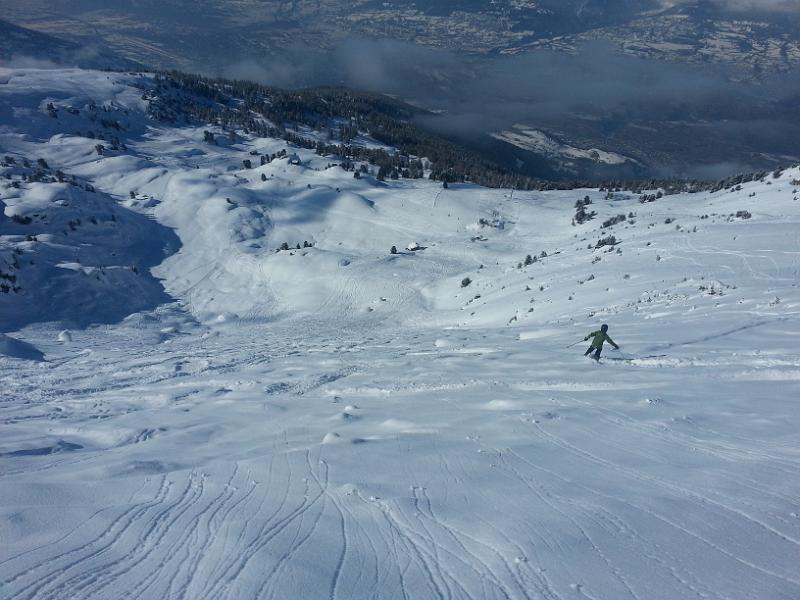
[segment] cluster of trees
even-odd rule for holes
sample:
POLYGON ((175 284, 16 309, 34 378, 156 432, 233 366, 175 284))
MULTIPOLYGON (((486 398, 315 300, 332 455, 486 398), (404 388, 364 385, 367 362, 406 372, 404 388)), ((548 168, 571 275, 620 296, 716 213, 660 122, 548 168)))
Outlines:
POLYGON ((540 254, 536 255, 536 254, 532 255, 530 254, 526 255, 525 259, 517 264, 517 268, 520 269, 524 267, 530 266, 537 263, 548 256, 546 251, 542 251, 540 254))
POLYGON ((632 211, 627 216, 627 218, 625 214, 619 214, 604 221, 602 224, 601 228, 608 228, 612 227, 617 224, 622 223, 629 219, 632 224, 635 217, 635 215, 632 211))
MULTIPOLYGON (((113 130, 118 133, 126 131, 126 127, 117 119, 111 118, 114 114, 128 116, 128 110, 124 109, 111 108, 106 106, 98 106, 94 101, 90 101, 86 108, 89 120, 94 123, 99 123, 100 127, 106 130, 113 130), (109 118, 102 117, 101 114, 110 114, 109 118)), ((88 130, 84 135, 91 139, 96 139, 107 141, 112 149, 116 151, 126 151, 127 147, 120 139, 116 133, 110 133, 103 131, 96 133, 92 130, 88 130)), ((57 107, 50 101, 46 106, 45 111, 51 118, 58 119, 61 108, 57 107)), ((80 115, 82 110, 67 106, 64 110, 73 115, 80 115)), ((103 146, 99 144, 95 148, 100 156, 104 153, 97 148, 103 146)), ((81 132, 76 132, 76 135, 81 135, 81 132)))
POLYGON ((5 174, 5 179, 10 181, 12 187, 19 188, 21 182, 32 183, 36 182, 45 183, 65 183, 94 193, 94 188, 90 183, 81 182, 73 175, 68 175, 60 170, 52 170, 44 158, 39 158, 34 162, 24 157, 18 160, 12 156, 4 156, 0 161, 0 166, 9 169, 5 174))
MULTIPOLYGON (((728 189, 732 189, 743 184, 755 181, 764 181, 770 174, 766 171, 736 174, 720 180, 708 181, 678 178, 625 181, 616 181, 604 182, 599 185, 600 191, 615 192, 628 192, 641 195, 640 202, 652 202, 666 195, 671 195, 683 193, 715 192, 728 189), (647 193, 655 190, 655 193, 647 193)), ((774 179, 782 176, 783 170, 779 169, 770 173, 774 179)), ((596 183, 588 187, 597 187, 596 183)))
POLYGON ((368 163, 377 167, 376 178, 380 180, 405 178, 418 179, 424 177, 426 169, 430 168, 430 164, 418 158, 413 158, 401 152, 392 154, 383 149, 358 146, 348 146, 330 143, 317 142, 314 147, 317 153, 322 156, 332 155, 337 157, 342 161, 340 166, 346 170, 354 171, 357 177, 367 172, 366 167, 356 170, 356 162, 368 163))
POLYGON ((288 251, 296 249, 297 250, 309 248, 313 248, 314 244, 306 240, 302 244, 298 243, 293 247, 290 246, 288 242, 283 242, 279 248, 276 252, 284 251, 288 251))
POLYGON ((571 223, 574 225, 583 223, 592 219, 597 215, 596 211, 587 211, 585 208, 593 203, 588 195, 581 199, 577 200, 574 206, 576 212, 571 223))
POLYGON ((612 235, 599 239, 595 245, 595 249, 597 249, 606 246, 614 246, 619 243, 616 238, 616 237, 612 235))

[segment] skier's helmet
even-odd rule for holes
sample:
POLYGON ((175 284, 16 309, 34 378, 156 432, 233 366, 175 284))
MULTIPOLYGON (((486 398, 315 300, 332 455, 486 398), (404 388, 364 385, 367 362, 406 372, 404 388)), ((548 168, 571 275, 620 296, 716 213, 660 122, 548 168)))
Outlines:
POLYGON ((607 324, 603 324, 601 327, 601 331, 604 332, 606 332, 608 330, 608 326, 607 324))

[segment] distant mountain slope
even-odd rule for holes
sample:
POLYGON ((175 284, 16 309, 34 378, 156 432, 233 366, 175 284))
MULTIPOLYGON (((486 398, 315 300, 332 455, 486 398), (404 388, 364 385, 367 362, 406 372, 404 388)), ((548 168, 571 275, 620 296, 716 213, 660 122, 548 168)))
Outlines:
POLYGON ((115 49, 119 54, 156 67, 214 71, 227 62, 255 60, 263 53, 277 54, 289 47, 328 48, 356 36, 387 40, 402 40, 425 46, 478 54, 523 52, 541 46, 568 48, 585 39, 609 39, 627 52, 680 62, 701 60, 727 64, 755 72, 784 70, 800 64, 800 20, 790 11, 741 11, 742 3, 654 0, 497 0, 490 2, 470 0, 422 2, 407 0, 343 2, 339 0, 210 0, 199 4, 185 0, 176 0, 168 4, 125 0, 107 6, 90 0, 29 0, 24 6, 13 0, 0 0, 0 8, 9 21, 73 40, 93 39, 115 49))
POLYGON ((703 63, 714 63, 738 69, 737 76, 756 77, 766 73, 787 71, 800 66, 800 14, 759 12, 726 11, 707 2, 687 2, 663 11, 640 15, 624 23, 608 22, 603 26, 555 38, 539 39, 527 46, 520 46, 510 52, 521 52, 537 48, 574 49, 589 40, 601 39, 611 41, 626 53, 636 56, 676 62, 703 63))
POLYGON ((15 25, 5 20, 0 19, 0 61, 34 64, 38 61, 40 65, 52 64, 100 69, 129 69, 140 68, 141 65, 131 60, 121 58, 111 51, 97 45, 91 46, 84 45, 15 25))

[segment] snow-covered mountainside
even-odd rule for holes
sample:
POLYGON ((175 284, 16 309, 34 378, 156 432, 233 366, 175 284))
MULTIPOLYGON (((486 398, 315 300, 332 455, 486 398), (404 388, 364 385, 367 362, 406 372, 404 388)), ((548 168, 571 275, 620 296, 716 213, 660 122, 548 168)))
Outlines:
POLYGON ((519 148, 565 161, 569 164, 576 161, 588 161, 610 165, 617 165, 637 161, 616 153, 595 148, 585 149, 578 148, 562 143, 540 130, 519 124, 509 130, 496 133, 491 136, 497 139, 509 143, 519 148))
MULTIPOLYGON (((0 596, 14 600, 152 598, 396 598, 793 599, 800 596, 800 478, 799 428, 800 167, 772 173, 712 192, 672 195, 592 190, 525 192, 407 179, 378 181, 373 168, 212 123, 152 118, 152 76, 75 70, 0 69, 0 406, 0 596), (582 357, 586 335, 607 323, 620 352, 607 344, 600 365, 582 357)), ((380 146, 367 136, 356 136, 355 145, 380 146)))

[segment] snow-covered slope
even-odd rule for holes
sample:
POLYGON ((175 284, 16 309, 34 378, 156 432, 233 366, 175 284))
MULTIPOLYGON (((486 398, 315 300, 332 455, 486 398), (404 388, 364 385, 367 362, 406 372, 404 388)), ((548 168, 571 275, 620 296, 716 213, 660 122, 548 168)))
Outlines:
POLYGON ((18 169, 11 165, 3 170, 12 176, 30 170, 30 177, 45 179, 7 190, 2 201, 7 219, 1 226, 3 241, 0 247, 0 277, 5 279, 0 297, 0 329, 15 329, 30 322, 63 320, 72 325, 82 326, 95 323, 118 321, 133 312, 154 307, 169 300, 159 283, 149 274, 148 269, 161 261, 179 242, 171 232, 142 216, 122 208, 107 194, 88 190, 75 181, 60 182, 42 170, 18 169))
POLYGON ((568 160, 587 160, 610 165, 617 165, 637 161, 616 153, 593 148, 589 149, 582 149, 561 143, 539 130, 523 125, 516 125, 510 130, 496 133, 491 136, 497 139, 509 143, 522 149, 546 155, 546 156, 568 160))
POLYGON ((798 293, 800 168, 717 192, 648 198, 593 190, 518 192, 408 180, 381 182, 336 167, 337 159, 203 123, 160 123, 147 116, 147 76, 79 71, 0 70, 0 157, 12 157, 0 171, 0 255, 10 290, 0 296, 2 319, 0 420, 0 589, 7 598, 399 598, 792 599, 800 596, 800 508, 798 293), (607 350, 600 366, 581 358, 584 337, 604 322, 623 351, 607 350), (595 218, 573 225, 576 202, 588 197, 595 218), (62 331, 91 322, 113 324, 62 331))

